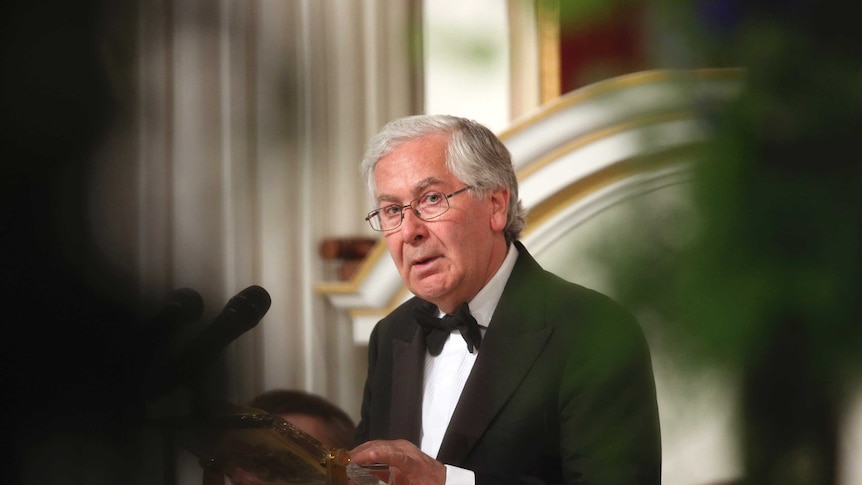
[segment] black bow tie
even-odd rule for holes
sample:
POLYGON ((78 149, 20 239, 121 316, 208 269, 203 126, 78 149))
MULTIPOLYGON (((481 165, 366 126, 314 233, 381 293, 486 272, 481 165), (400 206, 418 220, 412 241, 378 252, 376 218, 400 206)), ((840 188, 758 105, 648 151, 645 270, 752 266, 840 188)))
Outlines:
POLYGON ((435 306, 430 304, 414 307, 414 315, 417 321, 424 329, 426 342, 429 353, 433 356, 438 356, 441 352, 444 344, 453 330, 458 329, 467 344, 468 350, 471 354, 478 349, 482 338, 480 327, 475 319, 470 313, 468 304, 464 302, 454 315, 446 315, 442 318, 437 318, 435 306))

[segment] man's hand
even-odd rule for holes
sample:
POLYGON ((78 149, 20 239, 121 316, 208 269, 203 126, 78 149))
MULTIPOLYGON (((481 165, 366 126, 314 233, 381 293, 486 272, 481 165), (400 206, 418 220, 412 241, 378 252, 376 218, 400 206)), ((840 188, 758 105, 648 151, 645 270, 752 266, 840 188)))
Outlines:
POLYGON ((391 441, 377 440, 364 443, 350 451, 351 461, 359 465, 367 465, 377 463, 383 463, 391 466, 393 475, 392 485, 445 485, 446 473, 446 467, 441 463, 426 455, 413 444, 405 440, 397 440, 391 441))

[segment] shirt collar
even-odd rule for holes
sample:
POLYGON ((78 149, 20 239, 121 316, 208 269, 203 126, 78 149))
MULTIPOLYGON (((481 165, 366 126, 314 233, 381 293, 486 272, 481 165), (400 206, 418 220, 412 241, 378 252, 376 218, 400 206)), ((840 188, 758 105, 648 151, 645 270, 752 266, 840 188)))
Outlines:
POLYGON ((514 244, 509 244, 507 255, 495 274, 489 281, 469 303, 470 312, 481 326, 488 327, 496 307, 502 295, 503 291, 515 265, 518 255, 518 251, 514 244))

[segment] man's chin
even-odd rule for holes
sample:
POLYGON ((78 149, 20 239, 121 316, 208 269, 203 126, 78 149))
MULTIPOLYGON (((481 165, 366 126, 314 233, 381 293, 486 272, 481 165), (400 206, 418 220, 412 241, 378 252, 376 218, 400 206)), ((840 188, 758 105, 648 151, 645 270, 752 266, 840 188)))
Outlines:
POLYGON ((436 300, 443 294, 443 292, 437 291, 424 287, 420 285, 416 285, 418 286, 408 287, 408 288, 414 295, 425 300, 436 304, 436 300))
POLYGON ((423 275, 413 271, 408 279, 405 280, 408 288, 413 294, 425 300, 436 304, 452 292, 452 286, 448 283, 447 274, 436 272, 423 275))

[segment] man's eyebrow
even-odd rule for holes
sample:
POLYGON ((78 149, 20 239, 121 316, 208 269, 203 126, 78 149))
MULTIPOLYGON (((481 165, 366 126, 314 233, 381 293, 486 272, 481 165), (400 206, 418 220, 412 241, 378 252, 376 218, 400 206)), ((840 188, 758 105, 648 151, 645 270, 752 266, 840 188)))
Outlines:
POLYGON ((384 202, 385 203, 398 203, 399 201, 393 196, 385 194, 381 194, 377 196, 376 200, 379 206, 382 206, 384 202))
POLYGON ((419 196, 429 187, 437 184, 441 184, 442 181, 434 177, 428 177, 418 182, 414 187, 413 192, 415 196, 419 196))

